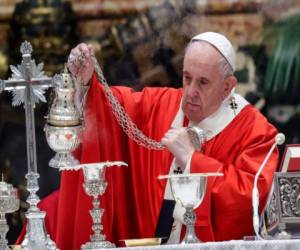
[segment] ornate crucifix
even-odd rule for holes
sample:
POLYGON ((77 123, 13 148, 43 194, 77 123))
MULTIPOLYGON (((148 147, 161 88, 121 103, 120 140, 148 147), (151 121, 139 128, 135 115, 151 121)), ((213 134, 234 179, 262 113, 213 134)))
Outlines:
POLYGON ((11 65, 12 77, 7 80, 0 80, 0 93, 3 91, 11 91, 13 95, 13 106, 24 104, 26 121, 27 160, 28 172, 26 175, 27 183, 27 189, 30 193, 27 201, 30 206, 26 214, 28 221, 25 239, 22 244, 22 249, 56 249, 55 245, 47 235, 44 229, 44 222, 45 212, 39 210, 37 206, 40 198, 35 194, 39 189, 38 181, 39 175, 37 171, 36 145, 34 112, 35 104, 39 102, 39 101, 46 102, 44 95, 45 90, 53 85, 52 78, 46 76, 43 71, 43 64, 41 63, 37 65, 31 57, 32 47, 29 42, 25 41, 21 46, 20 50, 22 54, 22 63, 16 67, 11 65))

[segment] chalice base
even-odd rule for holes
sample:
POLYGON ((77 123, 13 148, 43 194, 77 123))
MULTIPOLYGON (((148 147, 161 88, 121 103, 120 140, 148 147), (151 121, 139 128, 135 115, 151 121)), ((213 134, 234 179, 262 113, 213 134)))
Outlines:
POLYGON ((116 248, 116 245, 108 241, 100 241, 96 242, 88 242, 81 246, 81 250, 89 249, 93 249, 110 248, 116 248))
POLYGON ((182 242, 180 243, 183 244, 189 244, 200 243, 203 242, 199 240, 196 235, 188 234, 190 235, 186 234, 182 242))
POLYGON ((49 162, 49 166, 55 168, 59 168, 60 170, 64 170, 64 168, 68 168, 73 167, 80 164, 80 163, 72 154, 68 153, 56 153, 56 154, 49 162))

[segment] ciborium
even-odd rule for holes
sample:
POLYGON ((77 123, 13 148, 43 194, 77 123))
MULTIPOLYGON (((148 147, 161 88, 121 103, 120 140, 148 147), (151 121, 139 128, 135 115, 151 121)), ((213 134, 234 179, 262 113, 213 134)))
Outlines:
POLYGON ((106 167, 115 166, 127 166, 127 164, 123 162, 102 162, 98 163, 82 164, 75 167, 76 169, 81 168, 83 169, 84 177, 84 182, 83 186, 85 191, 88 195, 93 197, 93 209, 90 210, 90 214, 92 218, 93 222, 92 230, 95 232, 90 236, 90 241, 81 246, 81 249, 91 249, 114 248, 116 245, 106 240, 106 236, 101 232, 103 228, 101 223, 103 212, 104 214, 104 210, 98 206, 100 205, 99 196, 104 194, 107 186, 107 182, 105 180, 105 171, 106 167))
POLYGON ((18 196, 17 191, 12 185, 7 183, 1 180, 0 185, 0 250, 8 250, 9 248, 7 245, 6 235, 9 229, 9 228, 6 221, 5 216, 6 213, 11 213, 17 211, 19 208, 19 200, 18 196))
POLYGON ((80 143, 80 139, 82 130, 82 120, 79 112, 75 105, 74 97, 75 91, 75 85, 72 76, 68 72, 67 68, 65 68, 64 73, 60 75, 56 75, 54 78, 55 92, 55 98, 51 106, 48 116, 45 117, 47 121, 44 129, 47 141, 51 149, 57 153, 49 162, 49 166, 63 170, 68 167, 78 165, 79 161, 70 153, 77 148, 80 143))
POLYGON ((186 235, 181 243, 184 244, 197 243, 201 242, 196 235, 194 227, 196 220, 196 215, 194 211, 197 207, 199 207, 203 200, 206 192, 207 177, 212 176, 221 176, 224 174, 218 173, 198 173, 194 174, 185 174, 165 175, 157 177, 160 179, 168 179, 171 186, 171 190, 175 201, 181 206, 185 209, 183 220, 186 226, 186 235))

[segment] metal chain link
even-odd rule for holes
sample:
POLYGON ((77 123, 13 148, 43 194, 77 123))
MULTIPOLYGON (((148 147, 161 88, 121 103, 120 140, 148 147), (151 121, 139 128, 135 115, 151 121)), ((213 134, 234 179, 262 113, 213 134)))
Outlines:
POLYGON ((128 115, 116 97, 115 97, 104 76, 101 68, 96 58, 94 56, 92 57, 94 64, 95 70, 97 77, 100 82, 104 87, 104 91, 108 102, 111 108, 113 113, 123 130, 128 136, 130 138, 136 142, 137 144, 149 149, 158 150, 166 149, 164 148, 166 147, 159 142, 148 137, 140 130, 138 128, 128 115))

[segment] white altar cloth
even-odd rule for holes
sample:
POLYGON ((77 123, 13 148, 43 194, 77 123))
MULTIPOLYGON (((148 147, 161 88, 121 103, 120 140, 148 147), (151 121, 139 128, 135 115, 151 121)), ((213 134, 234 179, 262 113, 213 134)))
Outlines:
MULTIPOLYGON (((295 240, 272 240, 250 241, 245 241, 239 240, 220 242, 212 242, 196 244, 182 245, 161 245, 157 246, 139 247, 128 247, 123 249, 130 250, 159 250, 157 249, 166 250, 300 250, 300 240, 299 239, 295 240)), ((111 248, 111 250, 116 250, 115 248, 111 248)), ((108 250, 109 248, 105 249, 108 250)))

